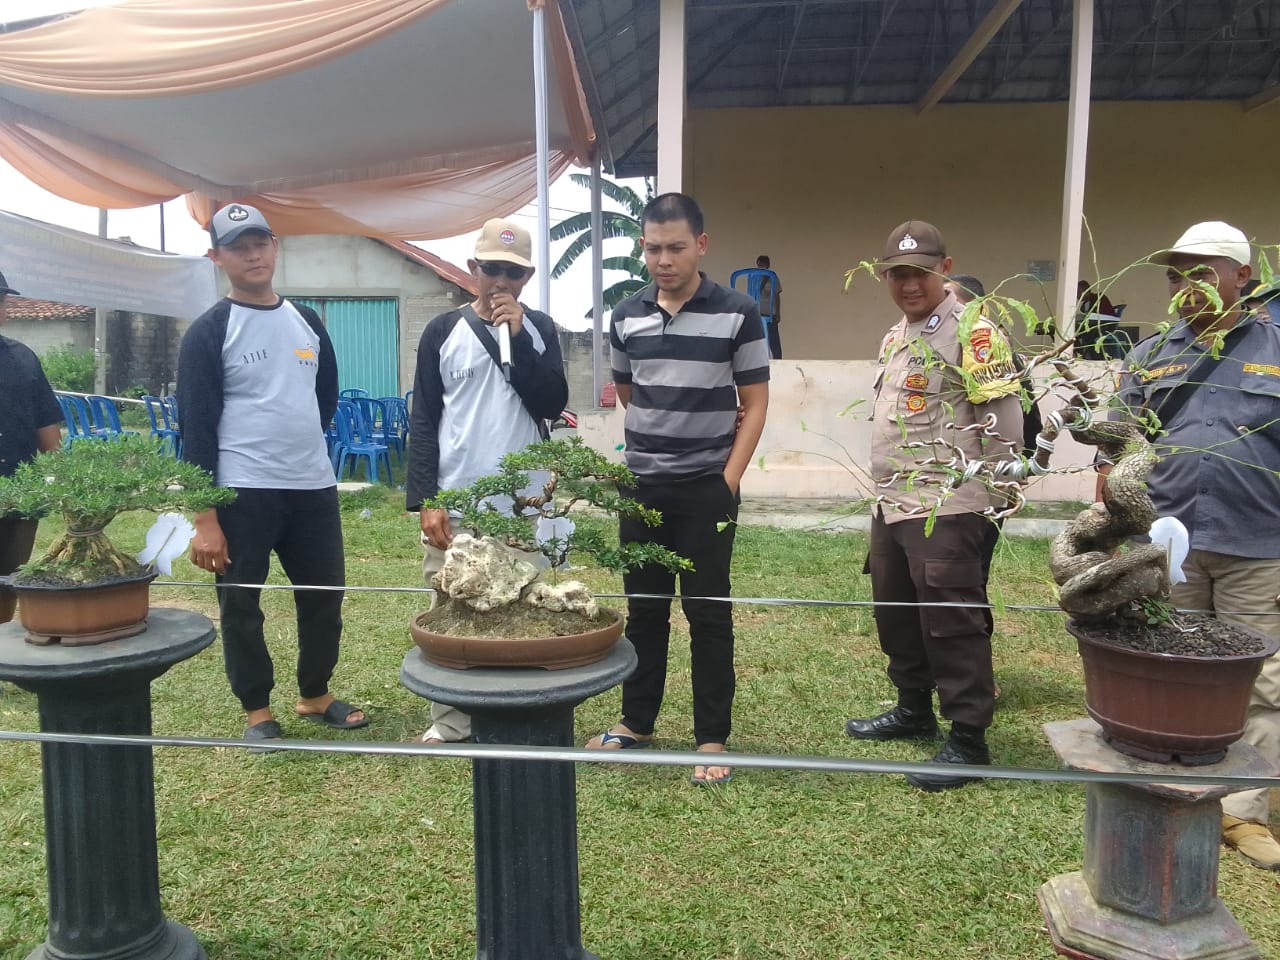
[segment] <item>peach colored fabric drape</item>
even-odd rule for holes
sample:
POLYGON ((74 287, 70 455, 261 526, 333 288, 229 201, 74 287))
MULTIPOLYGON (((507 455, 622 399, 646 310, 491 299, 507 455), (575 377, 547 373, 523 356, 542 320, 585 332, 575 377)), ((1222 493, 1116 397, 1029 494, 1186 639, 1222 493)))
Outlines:
POLYGON ((44 91, 117 98, 123 96, 180 96, 257 82, 314 65, 350 52, 426 15, 450 0, 150 0, 88 10, 74 17, 6 38, 0 60, 0 82, 44 91), (128 57, 119 56, 119 44, 127 44, 128 57))
MULTIPOLYGON (((376 137, 368 154, 309 173, 225 183, 183 160, 167 162, 163 110, 197 110, 203 95, 243 88, 323 65, 413 25, 432 12, 468 0, 131 0, 0 37, 0 156, 44 189, 73 201, 103 208, 138 207, 188 194, 188 208, 204 224, 218 205, 234 199, 261 205, 280 234, 353 233, 402 239, 433 239, 468 232, 491 216, 513 212, 536 195, 536 167, 528 131, 508 130, 486 143, 433 144, 419 156, 378 157, 376 137), (71 110, 66 121, 43 114, 41 104, 63 99, 101 101, 99 116, 109 114, 113 101, 157 102, 154 140, 143 143, 77 127, 71 110), (47 99, 37 102, 25 91, 34 91, 47 99)), ((546 0, 552 66, 572 148, 553 143, 549 173, 554 179, 574 160, 589 162, 596 139, 566 31, 555 0, 546 0)), ((452 89, 447 75, 429 83, 440 97, 476 97, 475 111, 483 116, 485 93, 452 89)), ((268 109, 248 89, 245 109, 268 109)), ((343 145, 339 116, 335 116, 334 142, 343 145)), ((270 152, 271 143, 255 143, 255 149, 270 152)), ((388 126, 405 121, 389 114, 388 126)), ((210 138, 220 133, 211 119, 210 138)), ((513 0, 515 14, 525 5, 513 0)))

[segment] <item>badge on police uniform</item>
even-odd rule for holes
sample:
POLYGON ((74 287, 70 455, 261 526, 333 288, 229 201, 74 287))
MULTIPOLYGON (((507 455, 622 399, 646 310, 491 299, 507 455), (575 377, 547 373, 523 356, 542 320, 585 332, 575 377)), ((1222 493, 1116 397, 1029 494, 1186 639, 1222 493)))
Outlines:
POLYGON ((904 380, 904 387, 909 390, 916 391, 922 391, 928 389, 928 377, 920 373, 912 373, 904 380))
POLYGON ((933 332, 941 325, 941 316, 935 314, 929 319, 924 328, 925 332, 933 332))
POLYGON ((912 413, 918 413, 925 409, 926 402, 924 394, 919 393, 908 394, 905 400, 905 406, 908 411, 912 413))

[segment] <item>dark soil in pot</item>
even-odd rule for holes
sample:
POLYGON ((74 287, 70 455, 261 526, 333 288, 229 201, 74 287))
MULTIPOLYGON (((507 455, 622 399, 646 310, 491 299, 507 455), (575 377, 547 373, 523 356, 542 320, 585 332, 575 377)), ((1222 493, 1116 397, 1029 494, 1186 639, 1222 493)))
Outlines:
POLYGON ((1084 632, 1097 641, 1149 653, 1220 658, 1258 654, 1264 648, 1265 638, 1209 614, 1179 614, 1176 623, 1166 622, 1153 625, 1117 621, 1095 624, 1074 623, 1075 629, 1084 632))

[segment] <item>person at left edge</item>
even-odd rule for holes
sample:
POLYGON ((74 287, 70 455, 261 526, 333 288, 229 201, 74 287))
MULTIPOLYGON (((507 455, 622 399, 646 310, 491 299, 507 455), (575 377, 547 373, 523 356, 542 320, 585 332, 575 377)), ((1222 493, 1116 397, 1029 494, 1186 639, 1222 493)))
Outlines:
MULTIPOLYGON (((217 211, 210 222, 211 258, 230 280, 230 293, 197 319, 184 336, 179 352, 178 393, 183 458, 214 473, 217 484, 237 490, 234 503, 196 515, 191 562, 216 575, 226 674, 246 714, 246 740, 280 739, 282 730, 272 713, 273 665, 264 636, 260 591, 233 585, 265 583, 273 551, 292 584, 345 587, 344 553, 335 476, 327 454, 324 430, 336 412, 338 380, 334 349, 317 314, 307 307, 294 305, 273 290, 278 243, 264 215, 252 206, 234 203, 217 211)), ((343 590, 295 590, 298 643, 296 714, 340 730, 367 725, 364 712, 332 695, 328 685, 338 661, 343 590)))
MULTIPOLYGON (((25 344, 0 335, 0 476, 11 476, 22 463, 32 459, 36 453, 55 450, 61 445, 61 409, 36 355, 25 344)), ((30 558, 37 529, 38 520, 14 515, 0 516, 0 576, 8 576, 30 558)), ((9 588, 0 586, 0 623, 9 622, 15 614, 16 597, 9 588)), ((0 326, 7 317, 6 299, 10 295, 19 295, 0 272, 0 326)))

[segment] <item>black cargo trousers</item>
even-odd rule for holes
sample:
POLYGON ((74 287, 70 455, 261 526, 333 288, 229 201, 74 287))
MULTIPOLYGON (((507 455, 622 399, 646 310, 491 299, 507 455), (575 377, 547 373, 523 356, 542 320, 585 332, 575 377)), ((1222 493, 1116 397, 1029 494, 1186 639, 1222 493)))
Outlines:
MULTIPOLYGON (((989 611, 981 607, 876 606, 875 615, 881 647, 889 659, 888 675, 897 688, 911 690, 937 689, 942 716, 948 720, 982 728, 990 727, 994 710, 994 685, 991 642, 992 625, 989 611)), ((925 535, 926 519, 909 518, 887 524, 879 508, 873 516, 869 565, 874 599, 877 603, 946 603, 987 604, 986 583, 994 527, 990 519, 970 513, 936 517, 929 536, 925 535)))

